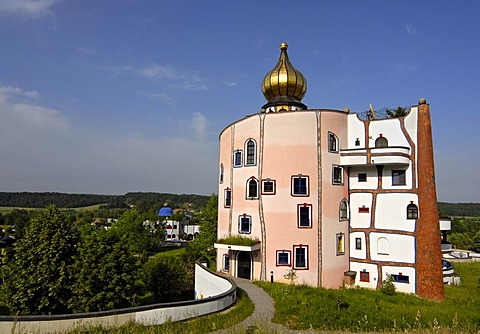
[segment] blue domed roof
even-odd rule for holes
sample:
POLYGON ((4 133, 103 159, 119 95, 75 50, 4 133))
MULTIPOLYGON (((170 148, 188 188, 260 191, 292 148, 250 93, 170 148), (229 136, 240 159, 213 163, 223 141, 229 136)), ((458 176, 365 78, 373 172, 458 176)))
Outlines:
POLYGON ((163 217, 171 217, 173 214, 173 212, 171 208, 167 206, 165 206, 161 208, 158 213, 158 216, 163 217))

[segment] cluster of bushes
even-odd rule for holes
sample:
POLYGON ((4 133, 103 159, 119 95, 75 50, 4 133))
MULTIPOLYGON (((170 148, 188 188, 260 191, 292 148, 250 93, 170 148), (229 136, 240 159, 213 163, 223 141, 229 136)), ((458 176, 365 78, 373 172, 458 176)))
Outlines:
POLYGON ((144 295, 153 295, 152 302, 166 302, 192 295, 193 277, 185 262, 175 258, 158 257, 148 258, 148 252, 159 240, 163 240, 163 230, 159 229, 158 234, 143 225, 145 216, 134 210, 127 210, 110 229, 96 228, 89 224, 78 225, 66 218, 53 204, 29 220, 24 237, 18 241, 10 251, 3 249, 0 258, 1 294, 0 299, 4 304, 3 312, 8 308, 9 312, 16 315, 53 314, 88 312, 121 308, 138 305, 144 295))

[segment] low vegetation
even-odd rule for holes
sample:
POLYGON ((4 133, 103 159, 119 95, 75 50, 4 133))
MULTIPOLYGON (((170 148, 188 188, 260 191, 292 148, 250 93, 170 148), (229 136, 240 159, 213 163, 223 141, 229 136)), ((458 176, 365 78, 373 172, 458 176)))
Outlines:
POLYGON ((154 325, 148 326, 132 323, 116 328, 106 328, 98 327, 73 330, 67 334, 128 334, 132 333, 137 334, 155 334, 160 333, 165 334, 210 333, 219 330, 231 327, 243 320, 253 313, 254 307, 253 303, 242 290, 237 290, 237 304, 225 312, 194 318, 188 321, 174 322, 168 322, 161 325, 154 325))
POLYGON ((412 295, 397 292, 390 295, 381 292, 364 289, 350 289, 330 290, 310 287, 303 285, 288 285, 284 284, 259 282, 258 284, 274 298, 276 312, 273 320, 292 329, 309 329, 334 331, 438 331, 442 329, 447 331, 476 332, 480 331, 480 288, 478 284, 478 277, 480 273, 480 262, 455 264, 456 273, 462 278, 462 284, 458 286, 445 286, 445 300, 441 302, 433 302, 424 300, 412 295))
POLYGON ((224 244, 228 244, 242 246, 254 246, 260 243, 259 239, 257 238, 253 239, 253 238, 246 237, 244 236, 237 235, 233 236, 230 236, 222 238, 217 240, 217 243, 224 244))

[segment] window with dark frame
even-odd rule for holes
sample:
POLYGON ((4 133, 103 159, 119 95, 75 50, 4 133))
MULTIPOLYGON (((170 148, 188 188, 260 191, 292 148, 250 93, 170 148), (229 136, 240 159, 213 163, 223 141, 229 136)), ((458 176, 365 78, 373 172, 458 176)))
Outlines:
POLYGON ((239 233, 244 234, 250 234, 251 232, 251 216, 245 215, 239 216, 239 233))
POLYGON ((262 194, 275 194, 275 180, 267 179, 263 180, 262 181, 262 194))
POLYGON ((418 206, 412 203, 410 203, 407 207, 407 219, 418 219, 418 206))
POLYGON ((384 137, 380 136, 382 137, 377 138, 375 142, 375 147, 377 148, 381 148, 388 147, 388 140, 384 137))
POLYGON ((234 167, 241 167, 242 165, 242 151, 240 150, 236 150, 235 152, 234 150, 233 161, 234 167))
POLYGON ((308 196, 308 177, 302 176, 295 176, 293 177, 292 178, 292 195, 297 196, 308 196))
POLYGON ((225 198, 224 207, 227 208, 231 207, 231 190, 232 189, 229 188, 225 189, 225 198))
POLYGON ((367 173, 358 173, 358 182, 367 182, 367 173))
POLYGON ((339 233, 336 235, 337 243, 337 255, 344 255, 345 251, 344 247, 345 245, 344 238, 345 234, 343 233, 339 233))
POLYGON ((290 266, 290 251, 286 251, 282 250, 283 251, 277 251, 277 266, 290 266))
POLYGON ((333 184, 343 184, 343 168, 339 166, 333 166, 333 184))
POLYGON ((301 245, 299 246, 295 246, 294 249, 294 269, 308 269, 308 246, 301 245))
POLYGON ((362 239, 360 238, 355 238, 355 249, 357 250, 361 250, 362 248, 362 239))
POLYGON ((224 167, 222 163, 220 166, 220 174, 219 183, 223 183, 224 175, 224 167))
POLYGON ((245 165, 248 166, 257 164, 256 163, 256 144, 254 140, 251 139, 246 142, 246 161, 245 165))
POLYGON ((393 186, 406 185, 406 171, 404 170, 392 170, 392 184, 393 186))
POLYGON ((258 180, 257 180, 253 177, 247 181, 247 198, 250 199, 258 199, 258 180))
POLYGON ((329 143, 329 152, 337 153, 338 151, 338 139, 335 134, 334 134, 330 132, 328 133, 329 143))
POLYGON ((229 260, 229 256, 228 254, 224 254, 223 257, 223 270, 228 272, 229 270, 229 266, 230 262, 229 260))
POLYGON ((370 282, 369 276, 369 272, 363 271, 361 271, 360 274, 360 282, 370 282))
POLYGON ((394 281, 394 282, 401 283, 409 283, 409 276, 405 275, 402 275, 401 273, 399 274, 393 274, 391 275, 394 281))
POLYGON ((346 200, 342 200, 340 203, 339 212, 339 219, 340 221, 349 219, 348 218, 348 205, 346 200))
POLYGON ((298 227, 310 227, 312 226, 311 217, 312 210, 312 206, 313 205, 304 203, 305 204, 299 204, 298 207, 298 227))

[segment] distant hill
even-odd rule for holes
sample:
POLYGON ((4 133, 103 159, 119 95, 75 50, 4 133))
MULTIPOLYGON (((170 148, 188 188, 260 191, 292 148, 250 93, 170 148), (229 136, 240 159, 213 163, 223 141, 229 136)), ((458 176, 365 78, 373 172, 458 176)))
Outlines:
POLYGON ((210 196, 190 194, 151 193, 144 193, 138 192, 121 195, 74 194, 51 192, 0 192, 0 207, 42 208, 48 205, 53 204, 60 208, 75 208, 101 204, 105 205, 111 208, 123 208, 129 205, 139 206, 143 208, 148 207, 158 208, 167 202, 172 207, 189 207, 198 209, 204 207, 208 201, 210 196))
POLYGON ((440 215, 447 216, 471 216, 480 217, 480 203, 452 203, 438 202, 438 207, 440 215))

